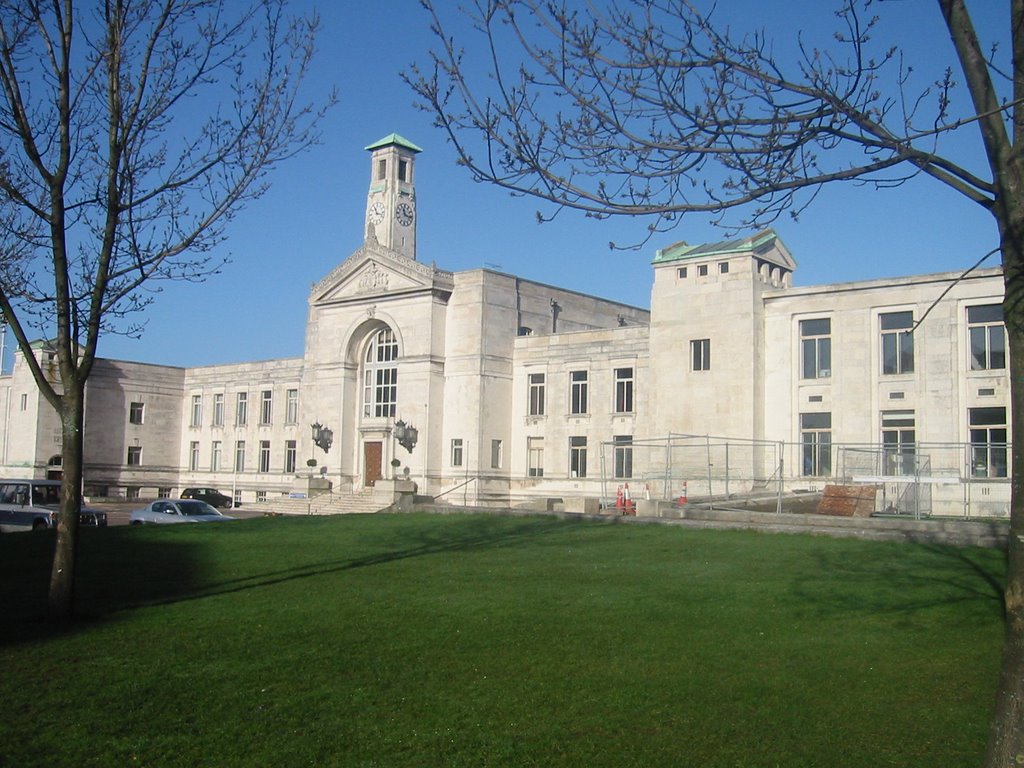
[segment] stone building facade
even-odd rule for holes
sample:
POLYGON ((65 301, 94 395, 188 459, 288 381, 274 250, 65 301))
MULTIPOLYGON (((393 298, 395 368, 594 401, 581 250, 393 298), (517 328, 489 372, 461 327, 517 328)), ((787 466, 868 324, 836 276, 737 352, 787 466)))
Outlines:
MULTIPOLYGON (((604 497, 628 481, 646 493, 674 497, 683 480, 711 495, 772 489, 813 490, 838 477, 892 484, 891 499, 904 492, 910 476, 927 486, 929 510, 962 508, 968 486, 973 514, 1007 514, 1009 493, 1006 444, 1009 422, 1009 379, 1001 311, 1002 279, 999 269, 794 288, 795 261, 774 231, 701 247, 679 243, 655 253, 650 311, 486 269, 450 272, 419 260, 416 248, 416 145, 394 134, 368 146, 371 167, 364 245, 311 288, 303 356, 255 363, 180 368, 101 359, 88 386, 85 436, 87 492, 142 497, 177 494, 188 485, 227 488, 242 501, 274 500, 317 478, 343 494, 394 476, 413 479, 424 493, 472 503, 507 503, 531 497, 604 497), (396 424, 414 427, 418 439, 411 452, 397 441, 396 424), (328 451, 314 444, 313 423, 330 432, 328 451)), ((0 378, 0 471, 11 477, 60 472, 60 429, 17 356, 11 373, 0 378)))

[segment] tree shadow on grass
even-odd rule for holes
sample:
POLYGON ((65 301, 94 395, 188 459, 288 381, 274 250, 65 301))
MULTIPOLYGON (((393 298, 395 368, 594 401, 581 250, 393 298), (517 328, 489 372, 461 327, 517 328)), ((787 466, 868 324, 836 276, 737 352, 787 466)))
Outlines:
POLYGON ((0 543, 0 556, 8 553, 1 570, 0 607, 7 616, 0 631, 0 647, 82 631, 101 622, 110 621, 120 612, 197 600, 260 589, 290 582, 376 566, 407 559, 486 549, 514 547, 536 541, 538 537, 575 527, 575 523, 549 518, 499 518, 483 515, 463 517, 457 524, 405 526, 375 542, 339 540, 339 547, 349 542, 360 554, 298 564, 214 581, 207 565, 215 553, 217 539, 174 540, 160 532, 125 528, 83 535, 79 563, 76 621, 56 625, 45 620, 46 594, 53 542, 45 533, 17 548, 7 538, 0 543))
POLYGON ((76 580, 76 614, 71 622, 53 622, 47 618, 47 597, 55 535, 52 531, 13 534, 0 539, 0 608, 5 616, 0 627, 0 646, 10 645, 79 632, 106 620, 106 615, 127 603, 137 604, 165 598, 169 594, 188 594, 201 588, 203 583, 203 543, 141 537, 126 528, 95 531, 81 531, 76 580))
POLYGON ((863 557, 851 557, 850 553, 824 549, 817 553, 814 567, 794 580, 792 593, 805 609, 820 617, 842 613, 849 614, 866 613, 910 616, 933 609, 957 606, 961 621, 970 622, 995 613, 1004 620, 1004 603, 1005 553, 995 549, 967 548, 950 545, 917 543, 913 544, 895 544, 866 551, 863 557), (822 592, 821 583, 826 576, 833 585, 827 592, 822 592))
POLYGON ((572 528, 575 523, 549 518, 520 519, 513 522, 484 515, 472 515, 461 520, 459 524, 434 527, 421 526, 413 530, 403 528, 398 538, 378 544, 379 550, 356 556, 317 561, 204 584, 187 594, 174 594, 122 606, 126 609, 152 605, 169 604, 243 592, 300 580, 377 566, 408 559, 463 552, 514 547, 536 542, 538 537, 572 528))

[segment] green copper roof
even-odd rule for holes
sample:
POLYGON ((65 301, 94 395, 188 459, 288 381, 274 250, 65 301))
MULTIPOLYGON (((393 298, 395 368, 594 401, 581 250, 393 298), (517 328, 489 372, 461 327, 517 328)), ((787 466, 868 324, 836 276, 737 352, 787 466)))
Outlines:
POLYGON ((413 152, 422 152, 422 149, 403 137, 396 133, 392 133, 365 147, 366 150, 370 151, 391 145, 397 145, 413 152))
POLYGON ((748 238, 691 246, 681 241, 669 247, 658 250, 652 263, 656 264, 679 260, 727 255, 753 251, 776 240, 776 233, 770 229, 766 229, 748 238))

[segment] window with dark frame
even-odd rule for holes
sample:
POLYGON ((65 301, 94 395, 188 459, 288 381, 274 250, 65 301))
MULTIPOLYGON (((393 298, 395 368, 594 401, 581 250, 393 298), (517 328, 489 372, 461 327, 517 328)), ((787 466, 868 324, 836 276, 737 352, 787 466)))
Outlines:
POLYGON ((584 370, 576 370, 570 372, 570 413, 574 415, 579 415, 588 413, 588 371, 584 370))
POLYGON ((831 412, 826 412, 800 413, 802 460, 801 475, 810 477, 831 476, 831 412))
POLYGON ((144 404, 141 402, 131 402, 129 410, 129 422, 132 424, 140 425, 144 423, 144 404))
POLYGON ((916 471, 916 423, 914 410, 900 410, 898 411, 884 411, 881 415, 881 435, 883 450, 883 475, 903 476, 914 475, 916 471))
POLYGON ((1005 407, 968 408, 968 413, 971 459, 971 476, 985 478, 1008 478, 1008 448, 1007 439, 1008 435, 1006 411, 1005 407))
POLYGON ((634 370, 632 367, 614 368, 614 391, 615 395, 614 408, 614 413, 632 413, 634 410, 634 370))
POLYGON ((633 449, 632 440, 632 435, 617 435, 613 437, 613 476, 617 479, 628 479, 632 478, 633 449))
POLYGON ((801 379, 814 379, 827 378, 831 377, 831 318, 817 318, 800 321, 799 325, 801 344, 801 379))
POLYGON ((914 342, 912 330, 914 323, 913 312, 909 311, 896 312, 880 314, 879 319, 881 335, 882 361, 882 374, 887 375, 907 374, 914 372, 914 342))
POLYGON ((999 303, 967 307, 968 332, 970 352, 970 370, 1000 370, 1006 368, 1006 335, 1002 307, 999 303))
POLYGON ((587 478, 587 436, 569 436, 569 455, 570 478, 587 478))
POLYGON ((711 370, 710 339, 698 339, 696 340, 691 340, 691 370, 697 372, 711 370))
POLYGON ((261 390, 260 415, 260 425, 264 426, 272 424, 272 414, 273 394, 272 390, 261 390))

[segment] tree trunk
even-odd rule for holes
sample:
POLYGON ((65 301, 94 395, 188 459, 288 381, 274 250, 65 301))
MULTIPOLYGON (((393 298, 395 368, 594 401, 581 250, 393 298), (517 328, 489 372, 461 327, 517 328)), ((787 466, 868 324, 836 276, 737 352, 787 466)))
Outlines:
POLYGON ((1003 210, 1009 221, 1000 221, 1002 258, 1005 288, 1003 307, 1009 345, 1012 459, 1011 464, 1012 481, 1011 512, 1005 596, 1005 634, 1000 677, 995 710, 992 717, 986 764, 987 768, 1008 768, 1012 766, 1024 766, 1024 201, 1013 200, 1015 204, 1006 206, 1003 210))
POLYGON ((72 620, 74 613, 74 594, 78 543, 79 515, 82 503, 84 394, 84 385, 76 384, 74 388, 66 388, 62 397, 62 479, 60 511, 49 592, 49 615, 52 620, 62 622, 72 620))

